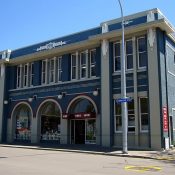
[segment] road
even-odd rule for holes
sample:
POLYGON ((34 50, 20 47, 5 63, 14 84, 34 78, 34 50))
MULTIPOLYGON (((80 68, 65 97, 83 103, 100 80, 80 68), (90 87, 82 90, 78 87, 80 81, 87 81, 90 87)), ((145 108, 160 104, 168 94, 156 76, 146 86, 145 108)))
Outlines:
POLYGON ((175 161, 165 161, 159 160, 143 159, 124 157, 110 156, 79 153, 64 152, 30 149, 16 148, 0 147, 0 175, 136 175, 140 174, 149 175, 175 175, 175 161))

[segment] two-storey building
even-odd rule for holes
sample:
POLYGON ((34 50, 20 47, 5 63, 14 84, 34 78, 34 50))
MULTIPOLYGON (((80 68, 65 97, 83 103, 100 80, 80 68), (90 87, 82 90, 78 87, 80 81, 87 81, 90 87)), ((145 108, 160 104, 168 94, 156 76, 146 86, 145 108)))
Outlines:
MULTIPOLYGON (((67 144, 95 144, 107 147, 122 147, 122 127, 121 104, 117 101, 121 96, 121 38, 121 18, 104 22, 98 27, 77 33, 36 44, 15 50, 7 50, 0 52, 0 141, 10 143, 17 142, 67 144)), ((173 34, 175 30, 173 27, 158 9, 153 9, 125 17, 126 86, 127 96, 132 99, 128 104, 128 144, 129 148, 137 148, 156 149, 167 148, 171 145, 175 144, 175 37, 173 34)))

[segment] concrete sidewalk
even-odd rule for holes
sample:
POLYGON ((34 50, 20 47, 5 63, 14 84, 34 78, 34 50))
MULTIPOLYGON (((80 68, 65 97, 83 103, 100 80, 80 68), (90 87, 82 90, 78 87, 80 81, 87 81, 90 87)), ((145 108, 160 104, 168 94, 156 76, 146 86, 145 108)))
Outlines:
POLYGON ((5 147, 18 148, 29 149, 46 150, 55 151, 70 152, 81 153, 92 154, 103 155, 114 156, 127 157, 138 158, 153 159, 160 160, 175 161, 175 149, 166 150, 160 151, 152 151, 134 150, 130 150, 129 149, 128 154, 123 154, 121 150, 118 150, 114 148, 103 148, 99 146, 95 145, 88 146, 88 145, 46 145, 40 144, 42 145, 30 145, 8 144, 0 144, 0 147, 5 147))

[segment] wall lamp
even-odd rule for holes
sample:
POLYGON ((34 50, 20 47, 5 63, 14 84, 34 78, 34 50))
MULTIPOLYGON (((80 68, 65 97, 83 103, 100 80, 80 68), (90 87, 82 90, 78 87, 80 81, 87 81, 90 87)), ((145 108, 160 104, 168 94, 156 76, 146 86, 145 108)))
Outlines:
POLYGON ((37 95, 33 95, 33 97, 29 97, 28 100, 29 102, 33 102, 32 101, 37 99, 37 95))
POLYGON ((60 99, 61 99, 66 96, 66 92, 62 92, 57 96, 59 100, 60 99))
POLYGON ((10 103, 11 103, 12 99, 12 98, 7 99, 9 100, 4 100, 4 104, 6 105, 10 103))
POLYGON ((93 92, 94 97, 95 96, 98 96, 99 94, 100 89, 98 88, 96 88, 93 92))
POLYGON ((7 105, 9 103, 8 100, 4 100, 4 104, 7 105))

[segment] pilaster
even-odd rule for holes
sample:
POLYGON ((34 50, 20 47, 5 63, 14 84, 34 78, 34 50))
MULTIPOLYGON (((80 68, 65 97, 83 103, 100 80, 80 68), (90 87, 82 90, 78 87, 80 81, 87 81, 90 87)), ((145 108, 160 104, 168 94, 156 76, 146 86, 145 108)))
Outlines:
MULTIPOLYGON (((107 147, 109 147, 111 144, 111 134, 110 127, 111 129, 110 122, 110 104, 111 106, 110 97, 110 70, 109 51, 109 41, 105 39, 101 42, 101 81, 101 124, 102 146, 107 147)), ((107 24, 104 23, 102 26, 102 33, 106 33, 108 31, 108 27, 107 24)))
POLYGON ((150 122, 150 134, 151 148, 156 149, 160 149, 161 147, 161 129, 160 110, 160 93, 159 80, 158 61, 157 48, 156 33, 154 29, 150 28, 147 33, 148 35, 147 39, 148 39, 147 43, 148 57, 148 72, 149 90, 149 96, 150 122))

